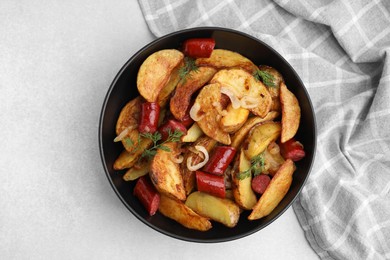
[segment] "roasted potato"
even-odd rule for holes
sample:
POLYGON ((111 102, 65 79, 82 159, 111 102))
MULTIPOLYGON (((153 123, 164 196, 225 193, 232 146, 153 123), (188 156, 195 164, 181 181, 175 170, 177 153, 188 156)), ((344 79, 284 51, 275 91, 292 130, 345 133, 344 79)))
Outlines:
POLYGON ((232 142, 231 141, 231 146, 237 149, 240 147, 243 141, 246 137, 251 128, 255 125, 259 123, 267 121, 271 121, 278 117, 280 113, 273 111, 271 111, 263 118, 257 116, 249 118, 244 124, 231 138, 232 142))
POLYGON ((219 222, 226 226, 230 227, 234 227, 237 223, 239 219, 240 214, 240 210, 239 206, 229 199, 224 198, 220 198, 201 192, 197 191, 190 194, 187 199, 185 203, 186 205, 197 213, 212 220, 219 222))
POLYGON ((249 133, 248 137, 244 146, 244 151, 249 160, 258 155, 264 151, 270 143, 276 140, 280 135, 281 129, 281 125, 277 122, 269 121, 267 122, 259 123, 252 128, 249 133))
POLYGON ((195 146, 203 146, 210 153, 212 149, 213 149, 217 142, 217 141, 207 136, 202 136, 188 148, 184 155, 183 163, 181 165, 181 169, 183 177, 184 185, 186 192, 188 196, 194 189, 196 185, 195 171, 192 171, 187 168, 187 162, 191 157, 192 165, 196 165, 204 160, 200 155, 194 152, 195 150, 195 146))
POLYGON ((216 73, 210 82, 213 83, 218 83, 222 86, 224 90, 230 92, 242 103, 246 103, 247 108, 254 114, 261 117, 265 117, 270 110, 272 101, 271 95, 269 94, 268 90, 263 83, 255 79, 253 75, 242 69, 224 69, 226 70, 221 70, 216 73))
POLYGON ((138 145, 138 125, 141 109, 141 98, 137 97, 126 104, 121 111, 116 124, 116 130, 117 138, 119 138, 122 143, 124 147, 128 152, 132 152, 138 145))
POLYGON ((219 123, 221 115, 220 114, 222 110, 221 101, 221 94, 220 90, 221 88, 220 84, 216 83, 204 86, 198 95, 193 106, 197 107, 196 115, 197 119, 193 118, 197 123, 204 133, 208 136, 223 144, 230 145, 231 141, 229 133, 226 132, 221 129, 219 123))
POLYGON ((193 229, 201 231, 205 231, 209 230, 212 226, 211 222, 205 217, 201 216, 195 212, 187 206, 182 202, 169 197, 164 195, 163 194, 160 198, 159 212, 163 214, 163 215, 176 221, 182 225, 190 229, 193 229))
POLYGON ((180 154, 180 148, 178 142, 170 142, 163 144, 170 150, 168 151, 158 149, 156 154, 153 158, 151 162, 150 172, 149 174, 153 184, 159 192, 166 195, 183 201, 186 199, 186 195, 182 176, 179 164, 173 161, 174 156, 180 154))
POLYGON ((282 81, 280 89, 280 98, 282 109, 282 117, 281 124, 282 122, 281 142, 283 143, 289 140, 294 137, 298 130, 300 122, 301 112, 299 104, 297 99, 294 94, 287 89, 286 85, 282 81))
POLYGON ((273 86, 266 86, 272 98, 272 102, 271 111, 279 111, 281 110, 280 97, 279 99, 280 89, 280 84, 284 81, 283 77, 275 68, 265 65, 260 65, 259 68, 260 71, 263 71, 273 76, 273 81, 272 79, 273 86))
POLYGON ((215 68, 205 67, 201 67, 195 71, 191 71, 184 80, 183 80, 177 85, 175 93, 170 101, 170 109, 175 118, 179 120, 182 120, 186 114, 189 108, 191 100, 192 95, 207 83, 208 83, 213 76, 216 72, 215 68))
POLYGON ((119 170, 126 169, 133 167, 141 156, 144 150, 148 149, 152 144, 152 142, 150 139, 146 139, 141 137, 141 140, 138 145, 138 149, 137 149, 133 152, 129 152, 125 150, 123 151, 115 161, 113 167, 115 170, 119 170))
POLYGON ((173 49, 164 49, 156 52, 150 55, 142 64, 138 72, 137 79, 137 87, 140 94, 149 102, 156 102, 161 91, 164 87, 168 81, 173 70, 183 61, 184 55, 180 51, 173 49))
POLYGON ((197 123, 195 123, 187 130, 187 134, 182 136, 181 139, 182 142, 194 142, 200 137, 203 135, 203 132, 201 128, 199 127, 197 123))
POLYGON ((169 101, 172 93, 173 93, 178 84, 180 80, 180 69, 184 66, 183 62, 174 68, 172 72, 168 81, 162 89, 158 95, 157 99, 157 103, 161 106, 159 107, 165 107, 169 101))
POLYGON ((257 198, 251 187, 252 176, 250 172, 247 177, 241 177, 240 174, 245 172, 250 171, 251 165, 250 160, 246 156, 242 149, 240 154, 237 158, 235 164, 232 175, 232 187, 234 199, 237 204, 244 209, 249 210, 253 208, 257 201, 257 198))
POLYGON ((142 161, 136 164, 131 168, 124 174, 123 179, 126 181, 132 181, 137 179, 140 177, 145 175, 149 173, 150 167, 150 162, 147 160, 142 160, 142 161))
POLYGON ((224 131, 229 133, 233 133, 242 127, 242 126, 246 121, 248 119, 249 113, 250 113, 248 109, 243 108, 239 107, 240 108, 232 108, 234 107, 230 104, 229 104, 226 110, 226 115, 222 116, 222 117, 220 121, 220 126, 223 130, 224 131))
POLYGON ((232 51, 221 49, 214 49, 210 57, 208 58, 200 58, 196 59, 196 65, 201 67, 203 66, 216 68, 217 70, 229 68, 241 68, 251 73, 257 70, 257 66, 248 59, 240 54, 232 51))
POLYGON ((288 191, 291 185, 292 181, 292 176, 296 168, 294 163, 291 159, 286 160, 272 179, 267 188, 254 207, 251 213, 248 217, 249 220, 259 219, 268 215, 273 211, 284 197, 288 191))

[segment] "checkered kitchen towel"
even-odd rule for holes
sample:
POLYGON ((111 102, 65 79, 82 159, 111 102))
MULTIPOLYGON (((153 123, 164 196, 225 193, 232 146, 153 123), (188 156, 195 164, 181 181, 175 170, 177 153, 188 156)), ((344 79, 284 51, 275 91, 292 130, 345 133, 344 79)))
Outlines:
POLYGON ((322 259, 390 259, 390 71, 390 0, 378 0, 329 1, 321 0, 245 0, 210 0, 206 1, 182 0, 139 0, 143 13, 151 31, 158 37, 177 30, 202 26, 215 26, 231 28, 251 34, 272 46, 286 58, 302 78, 313 102, 318 122, 318 142, 317 155, 310 177, 299 198, 293 206, 307 238, 312 247, 322 259))

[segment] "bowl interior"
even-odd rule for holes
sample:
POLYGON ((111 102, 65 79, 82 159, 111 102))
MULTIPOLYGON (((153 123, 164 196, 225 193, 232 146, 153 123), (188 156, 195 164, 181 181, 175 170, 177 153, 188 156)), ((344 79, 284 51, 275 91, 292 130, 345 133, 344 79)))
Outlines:
POLYGON ((126 207, 140 220, 156 230, 172 237, 188 241, 199 242, 219 242, 233 240, 253 233, 265 227, 277 218, 291 205, 303 186, 309 174, 315 152, 315 119, 311 103, 305 88, 298 76, 289 64, 272 48, 252 37, 236 31, 218 28, 199 28, 176 32, 158 39, 146 46, 129 59, 119 72, 109 89, 102 109, 99 130, 99 141, 102 160, 107 176, 113 188, 126 207), (136 79, 138 70, 143 61, 152 53, 161 49, 174 48, 179 49, 185 39, 201 37, 213 37, 216 41, 216 48, 232 50, 245 56, 258 65, 263 64, 276 68, 283 76, 288 87, 297 97, 301 107, 301 125, 296 136, 303 144, 307 154, 304 159, 296 163, 297 167, 290 190, 274 211, 268 216, 256 221, 247 221, 248 211, 243 213, 237 226, 233 228, 228 228, 215 222, 212 229, 206 232, 201 232, 188 229, 158 213, 151 217, 146 212, 137 199, 133 197, 132 192, 135 182, 126 182, 121 179, 125 171, 115 171, 112 164, 123 149, 121 143, 114 143, 116 121, 121 110, 127 102, 139 95, 136 85, 136 79))

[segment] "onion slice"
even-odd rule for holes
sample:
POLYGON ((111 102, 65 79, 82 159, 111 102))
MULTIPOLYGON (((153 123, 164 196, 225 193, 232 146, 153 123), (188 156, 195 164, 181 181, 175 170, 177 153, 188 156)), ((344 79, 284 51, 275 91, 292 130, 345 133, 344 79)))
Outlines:
POLYGON ((182 163, 184 159, 185 158, 181 155, 177 156, 179 157, 173 157, 171 158, 173 162, 177 163, 178 164, 182 163))
POLYGON ((198 113, 200 109, 200 105, 198 103, 194 103, 194 104, 191 108, 189 112, 191 118, 196 122, 201 120, 204 116, 205 115, 199 116, 198 117, 198 113))
POLYGON ((123 140, 128 134, 131 130, 135 129, 135 126, 130 126, 126 128, 119 134, 119 135, 115 137, 114 142, 118 142, 123 140))
POLYGON ((221 87, 221 93, 227 95, 229 98, 232 104, 232 106, 235 110, 236 109, 240 107, 241 107, 241 103, 237 96, 229 89, 225 87, 221 87))
POLYGON ((203 146, 198 145, 194 147, 196 148, 195 149, 199 151, 204 154, 204 160, 201 162, 195 165, 192 165, 192 157, 189 157, 187 160, 187 168, 191 171, 195 171, 201 168, 208 162, 209 158, 209 154, 205 147, 203 146))

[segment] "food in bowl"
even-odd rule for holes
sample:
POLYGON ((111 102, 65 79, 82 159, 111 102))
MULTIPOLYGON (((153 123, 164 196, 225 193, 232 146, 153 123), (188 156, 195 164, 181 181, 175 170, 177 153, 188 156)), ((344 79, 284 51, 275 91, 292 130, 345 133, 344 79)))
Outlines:
POLYGON ((223 49, 214 49, 215 43, 214 39, 189 39, 184 42, 182 50, 164 49, 154 52, 144 60, 138 71, 137 86, 140 96, 129 101, 122 109, 117 121, 115 142, 121 142, 124 150, 115 161, 113 166, 116 171, 127 169, 122 179, 136 182, 133 193, 145 207, 150 216, 158 212, 188 228, 203 231, 211 230, 213 221, 221 223, 228 227, 236 227, 242 211, 252 211, 247 218, 252 221, 269 215, 277 206, 289 190, 296 167, 294 162, 302 159, 305 155, 304 146, 294 138, 299 128, 301 114, 299 102, 286 85, 281 74, 275 69, 266 65, 257 66, 250 60, 239 53, 223 49))

